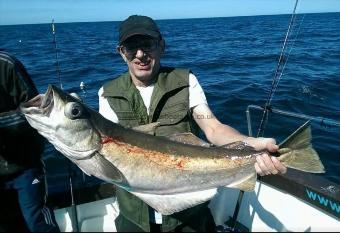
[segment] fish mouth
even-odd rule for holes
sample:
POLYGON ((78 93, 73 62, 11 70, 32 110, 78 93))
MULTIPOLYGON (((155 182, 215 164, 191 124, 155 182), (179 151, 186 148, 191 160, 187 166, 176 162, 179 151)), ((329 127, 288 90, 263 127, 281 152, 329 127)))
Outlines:
POLYGON ((54 96, 52 86, 49 86, 45 94, 40 94, 36 96, 30 100, 20 105, 20 110, 25 114, 38 114, 42 115, 49 116, 53 108, 54 104, 54 96))

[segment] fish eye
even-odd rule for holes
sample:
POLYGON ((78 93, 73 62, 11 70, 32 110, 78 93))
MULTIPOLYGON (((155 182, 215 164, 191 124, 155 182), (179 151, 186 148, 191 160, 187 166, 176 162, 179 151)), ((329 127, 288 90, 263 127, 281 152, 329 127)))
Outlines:
POLYGON ((64 111, 65 116, 72 120, 75 119, 80 118, 84 113, 84 109, 79 103, 75 102, 71 102, 66 104, 64 111))

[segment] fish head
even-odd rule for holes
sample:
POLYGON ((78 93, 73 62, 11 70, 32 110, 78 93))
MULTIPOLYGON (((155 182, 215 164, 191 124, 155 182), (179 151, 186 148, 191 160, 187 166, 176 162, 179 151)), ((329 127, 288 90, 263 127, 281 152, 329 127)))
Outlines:
POLYGON ((86 106, 77 98, 65 92, 59 88, 50 84, 45 94, 41 94, 26 102, 20 105, 20 110, 25 116, 30 125, 34 128, 59 150, 61 153, 70 158, 78 160, 89 158, 92 154, 101 148, 100 140, 101 138, 94 125, 91 115, 94 111, 86 106))

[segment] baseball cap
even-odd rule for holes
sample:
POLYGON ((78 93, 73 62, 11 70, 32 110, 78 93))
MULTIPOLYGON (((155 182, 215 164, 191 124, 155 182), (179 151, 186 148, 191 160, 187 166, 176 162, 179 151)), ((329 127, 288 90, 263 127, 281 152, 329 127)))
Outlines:
POLYGON ((128 38, 135 35, 144 35, 149 36, 155 38, 160 38, 161 34, 157 25, 150 17, 138 15, 131 15, 125 20, 120 24, 119 31, 119 44, 121 44, 128 38))

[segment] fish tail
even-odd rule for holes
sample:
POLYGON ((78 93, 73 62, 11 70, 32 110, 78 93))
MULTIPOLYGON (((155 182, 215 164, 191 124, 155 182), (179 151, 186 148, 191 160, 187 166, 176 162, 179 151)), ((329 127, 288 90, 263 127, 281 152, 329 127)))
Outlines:
POLYGON ((324 173, 325 171, 324 167, 321 161, 317 152, 313 148, 311 142, 312 137, 311 132, 311 128, 308 120, 307 121, 279 145, 278 155, 279 154, 278 159, 287 167, 288 167, 306 172, 315 173, 324 173))

